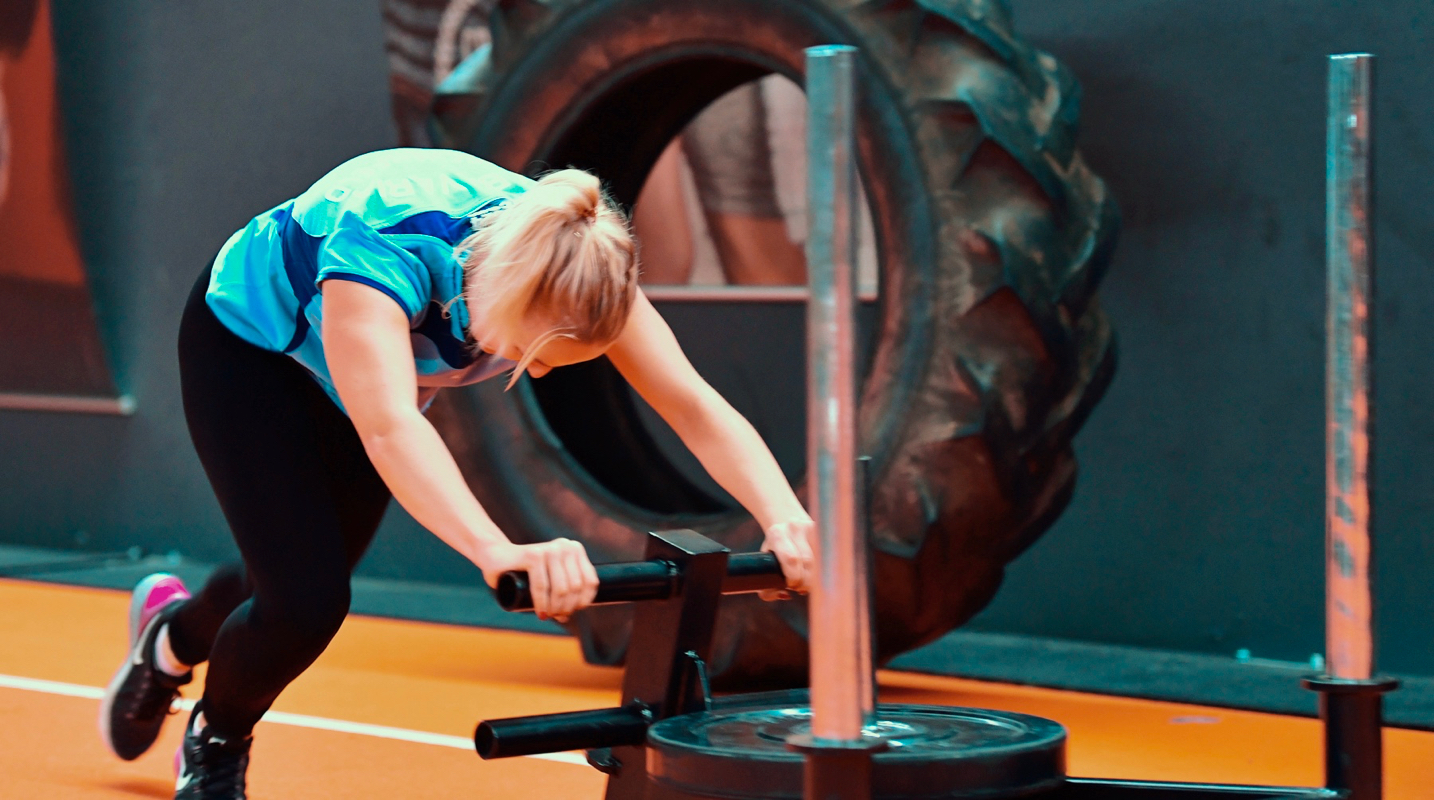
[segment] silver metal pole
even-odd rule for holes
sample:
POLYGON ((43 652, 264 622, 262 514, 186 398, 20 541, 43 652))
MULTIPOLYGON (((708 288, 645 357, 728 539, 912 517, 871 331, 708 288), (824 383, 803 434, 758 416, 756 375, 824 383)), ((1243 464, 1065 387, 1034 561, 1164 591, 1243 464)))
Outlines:
POLYGON ((1351 54, 1330 56, 1327 144, 1327 267, 1328 271, 1326 532, 1327 536, 1327 668, 1330 678, 1364 680, 1373 676, 1372 549, 1373 516, 1370 477, 1373 424, 1372 384, 1373 272, 1372 254, 1371 125, 1372 54, 1351 54))
POLYGON ((1382 796, 1382 695, 1397 688, 1398 680, 1374 677, 1372 565, 1373 525, 1371 462, 1373 435, 1373 270, 1371 105, 1373 55, 1349 54, 1330 56, 1327 138, 1327 231, 1328 291, 1326 520, 1327 626, 1326 674, 1305 679, 1304 685, 1320 693, 1320 715, 1323 722, 1326 786, 1353 800, 1379 800, 1382 796))
POLYGON ((861 491, 857 476, 854 290, 857 216, 854 152, 854 90, 855 47, 830 46, 807 49, 806 73, 808 106, 808 231, 806 250, 810 287, 808 306, 808 467, 811 489, 810 508, 819 532, 818 575, 811 594, 809 631, 811 668, 812 736, 822 740, 858 740, 874 711, 866 539, 857 508, 861 491))

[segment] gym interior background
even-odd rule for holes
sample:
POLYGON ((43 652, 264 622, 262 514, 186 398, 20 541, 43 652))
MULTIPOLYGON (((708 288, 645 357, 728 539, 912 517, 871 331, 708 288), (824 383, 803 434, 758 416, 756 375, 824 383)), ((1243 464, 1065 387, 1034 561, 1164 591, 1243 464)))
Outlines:
MULTIPOLYGON (((1337 1, 1285 3, 1011 0, 1019 32, 1066 63, 1083 84, 1080 147, 1122 207, 1123 231, 1101 294, 1120 338, 1117 377, 1075 442, 1081 472, 1073 502, 1053 528, 1013 565, 995 601, 969 625, 908 662, 963 674, 1119 691, 1117 677, 1097 665, 1120 662, 1131 691, 1212 701, 1203 688, 1169 679, 1192 665, 1283 677, 1323 648, 1324 69, 1327 53, 1368 50, 1380 55, 1377 148, 1378 320, 1376 473, 1378 660, 1382 670, 1414 679, 1388 700, 1390 718, 1434 727, 1434 580, 1434 486, 1426 466, 1434 447, 1434 331, 1434 217, 1427 198, 1434 158, 1434 74, 1434 10, 1419 0, 1383 0, 1377 10, 1337 1)), ((200 565, 232 557, 232 545, 183 427, 174 352, 176 318, 194 274, 231 231, 352 155, 396 144, 382 17, 370 4, 337 2, 125 6, 56 0, 52 7, 61 120, 81 250, 113 384, 134 406, 128 416, 0 410, 0 540, 14 554, 9 572, 60 580, 112 580, 91 556, 134 548, 200 565)), ((394 507, 360 573, 402 616, 459 617, 480 575, 394 507)), ((1270 708, 1313 709, 1296 688, 1264 698, 1270 708)), ((754 382, 793 367, 755 356, 746 365, 754 382)), ((758 354, 761 330, 730 330, 735 347, 758 354)), ((699 309, 672 303, 662 309, 682 331, 699 309)))

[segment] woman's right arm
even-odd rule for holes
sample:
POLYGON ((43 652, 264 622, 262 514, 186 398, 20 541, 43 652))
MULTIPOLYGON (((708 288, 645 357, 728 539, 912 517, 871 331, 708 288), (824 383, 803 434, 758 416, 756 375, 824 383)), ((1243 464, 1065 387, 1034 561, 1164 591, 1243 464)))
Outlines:
POLYGON ((358 282, 329 279, 321 284, 324 305, 323 334, 326 360, 337 391, 374 466, 397 500, 418 522, 480 568, 491 586, 503 571, 527 570, 538 614, 564 619, 568 614, 591 603, 597 588, 597 577, 581 543, 563 539, 535 545, 513 545, 498 528, 473 495, 445 444, 418 408, 416 378, 408 320, 401 308, 382 292, 358 282))

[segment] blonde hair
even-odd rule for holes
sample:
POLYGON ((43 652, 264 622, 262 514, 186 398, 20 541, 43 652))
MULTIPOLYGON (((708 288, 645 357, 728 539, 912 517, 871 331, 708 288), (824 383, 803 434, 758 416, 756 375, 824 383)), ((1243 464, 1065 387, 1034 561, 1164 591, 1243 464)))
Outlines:
POLYGON ((517 380, 543 346, 560 337, 588 344, 606 344, 618 338, 637 294, 638 270, 635 244, 626 219, 603 192, 598 177, 578 169, 564 169, 547 174, 525 192, 508 200, 501 210, 486 217, 458 249, 467 251, 465 297, 472 315, 501 326, 511 326, 533 312, 549 314, 557 325, 533 341, 516 367, 509 387, 517 380))

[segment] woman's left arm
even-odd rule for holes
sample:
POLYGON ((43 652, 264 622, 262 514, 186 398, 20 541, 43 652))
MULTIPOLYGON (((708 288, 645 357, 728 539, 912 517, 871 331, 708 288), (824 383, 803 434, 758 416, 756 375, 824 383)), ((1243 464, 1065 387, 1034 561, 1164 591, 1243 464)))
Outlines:
POLYGON ((606 354, 635 390, 661 415, 704 466, 708 473, 755 517, 767 535, 763 549, 777 554, 791 590, 807 591, 814 576, 813 553, 815 538, 813 522, 794 494, 774 457, 753 426, 702 378, 688 360, 669 327, 644 295, 639 294, 623 332, 606 354))

